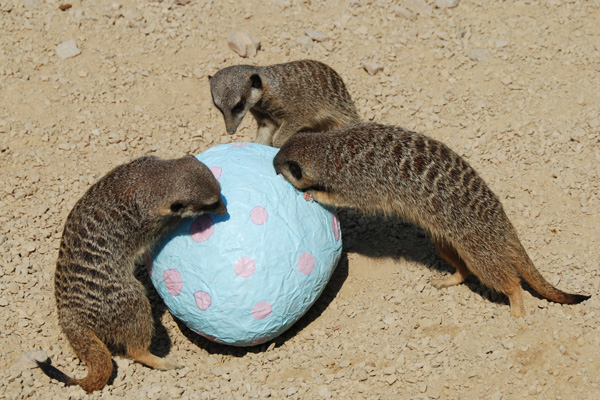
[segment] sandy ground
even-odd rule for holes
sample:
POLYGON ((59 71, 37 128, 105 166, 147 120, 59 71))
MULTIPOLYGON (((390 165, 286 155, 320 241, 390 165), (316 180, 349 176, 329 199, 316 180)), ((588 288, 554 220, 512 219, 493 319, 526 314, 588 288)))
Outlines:
POLYGON ((600 399, 600 276, 598 270, 600 249, 600 2, 593 0, 504 1, 464 0, 455 8, 436 8, 434 0, 391 0, 275 1, 71 1, 72 7, 62 12, 56 0, 0 0, 0 398, 203 399, 600 399), (227 136, 221 115, 212 105, 207 76, 226 66, 243 63, 264 65, 304 58, 319 59, 341 73, 363 117, 424 132, 444 142, 468 160, 498 194, 537 267, 550 282, 567 291, 594 295, 589 301, 572 307, 550 303, 526 289, 526 317, 511 319, 506 297, 492 294, 473 277, 464 285, 438 291, 429 280, 451 272, 422 230, 401 221, 362 217, 351 212, 340 213, 346 252, 324 294, 306 316, 276 341, 252 348, 229 348, 197 337, 175 322, 153 290, 149 292, 161 324, 154 349, 186 366, 178 371, 155 371, 116 355, 117 375, 105 389, 87 397, 79 387, 66 388, 18 361, 23 353, 43 349, 60 369, 80 377, 87 372, 58 328, 53 293, 53 275, 61 231, 68 212, 88 186, 117 164, 150 152, 165 157, 196 154, 216 144, 253 139, 256 128, 253 118, 247 117, 236 135, 227 136), (227 47, 227 37, 232 29, 250 32, 263 46, 256 56, 244 60, 227 47), (68 59, 57 56, 57 44, 73 39, 81 53, 68 59), (326 34, 330 40, 319 42, 300 39, 307 28, 326 34), (377 75, 369 75, 361 65, 368 60, 384 67, 377 75))

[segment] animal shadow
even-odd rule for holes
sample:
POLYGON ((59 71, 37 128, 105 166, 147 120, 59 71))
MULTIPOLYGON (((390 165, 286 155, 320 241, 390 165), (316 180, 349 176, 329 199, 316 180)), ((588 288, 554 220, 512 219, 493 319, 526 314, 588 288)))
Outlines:
POLYGON ((150 346, 150 352, 160 357, 165 357, 169 352, 172 346, 172 342, 168 334, 166 327, 162 324, 161 319, 167 308, 160 296, 152 284, 146 265, 137 265, 136 267, 135 276, 144 286, 151 305, 155 331, 150 346))
MULTIPOLYGON (((362 214, 356 210, 337 210, 343 235, 344 251, 359 254, 373 258, 388 258, 399 261, 403 259, 423 264, 430 269, 438 271, 437 276, 441 273, 449 275, 455 272, 455 268, 444 260, 433 244, 429 235, 420 227, 408 221, 395 216, 385 216, 381 214, 362 214)), ((475 276, 471 275, 464 283, 472 291, 489 301, 502 304, 508 304, 508 298, 504 295, 491 290, 481 283, 475 276)))

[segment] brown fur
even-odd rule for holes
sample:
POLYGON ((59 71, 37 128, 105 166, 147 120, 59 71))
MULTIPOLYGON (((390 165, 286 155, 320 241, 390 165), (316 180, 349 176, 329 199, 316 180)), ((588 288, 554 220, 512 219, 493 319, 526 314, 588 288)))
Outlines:
POLYGON ((233 134, 249 110, 257 121, 258 129, 255 141, 262 144, 279 147, 290 137, 298 131, 324 131, 342 128, 360 120, 353 102, 341 78, 335 70, 323 63, 312 60, 303 60, 286 63, 264 66, 236 65, 219 70, 214 76, 209 77, 213 102, 223 115, 228 133, 233 134))
POLYGON ((47 363, 38 363, 47 374, 70 385, 79 384, 88 394, 104 387, 112 374, 113 366, 111 356, 106 344, 124 346, 130 357, 152 368, 169 369, 177 365, 151 354, 149 349, 154 327, 150 304, 143 286, 134 276, 135 260, 150 248, 154 241, 184 218, 199 215, 205 212, 224 213, 226 209, 220 195, 220 186, 208 168, 191 156, 172 160, 164 160, 151 156, 146 156, 114 169, 90 188, 76 204, 66 220, 58 257, 55 278, 55 294, 60 325, 78 357, 87 364, 89 371, 85 378, 77 379, 69 377, 47 363))
POLYGON ((368 212, 382 211, 387 214, 396 214, 424 227, 430 234, 441 255, 456 268, 456 273, 446 279, 432 282, 438 288, 460 284, 473 272, 486 286, 508 295, 511 306, 511 314, 516 317, 524 316, 524 309, 519 274, 539 293, 551 301, 567 304, 578 303, 590 297, 566 293, 549 284, 534 266, 522 245, 498 198, 468 163, 442 143, 426 136, 399 128, 373 124, 359 124, 338 131, 315 133, 298 133, 286 142, 274 159, 274 168, 298 189, 309 192, 316 201, 329 205, 354 208, 368 212))

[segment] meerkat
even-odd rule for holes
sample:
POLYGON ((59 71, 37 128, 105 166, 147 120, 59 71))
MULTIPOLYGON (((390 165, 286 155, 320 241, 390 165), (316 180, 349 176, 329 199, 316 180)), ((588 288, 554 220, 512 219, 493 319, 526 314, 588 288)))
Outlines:
POLYGON ((205 213, 225 214, 226 208, 220 195, 220 185, 207 167, 191 156, 166 161, 153 156, 145 156, 114 169, 92 186, 75 205, 66 220, 59 250, 55 276, 55 295, 60 326, 78 357, 88 365, 88 376, 79 380, 68 376, 48 363, 37 362, 46 374, 68 385, 79 384, 88 394, 105 386, 113 371, 112 357, 106 344, 124 347, 131 358, 152 368, 161 369, 175 368, 179 365, 149 353, 149 349, 154 330, 150 304, 143 285, 134 276, 135 262, 148 250, 159 237, 183 219, 205 213))
POLYGON ((508 296, 512 316, 521 317, 525 313, 519 275, 544 297, 557 303, 574 304, 587 300, 590 296, 565 293, 548 283, 535 267, 520 242, 515 229, 505 213, 499 199, 466 161, 442 143, 426 136, 399 128, 375 124, 359 124, 340 130, 322 133, 297 133, 284 144, 274 159, 274 168, 296 188, 307 193, 316 201, 325 205, 354 208, 364 212, 382 212, 388 215, 395 214, 421 226, 427 231, 442 257, 456 268, 456 272, 447 278, 432 281, 435 287, 440 288, 460 284, 473 272, 485 285, 508 296))
POLYGON ((358 113, 341 77, 336 71, 322 62, 311 60, 302 60, 292 62, 267 66, 235 65, 220 70, 209 78, 213 102, 223 115, 227 133, 233 134, 248 111, 255 117, 258 126, 255 142, 279 148, 290 137, 298 131, 325 131, 343 128, 360 120, 358 113))

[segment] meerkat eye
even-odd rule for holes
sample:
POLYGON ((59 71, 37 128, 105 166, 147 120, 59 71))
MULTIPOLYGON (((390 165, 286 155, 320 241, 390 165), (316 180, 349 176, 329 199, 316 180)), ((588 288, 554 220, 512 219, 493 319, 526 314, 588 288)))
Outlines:
POLYGON ((232 110, 233 113, 238 113, 242 111, 244 107, 245 103, 244 99, 241 99, 234 107, 232 110))
POLYGON ((178 201, 174 201, 170 206, 170 210, 174 213, 176 213, 182 210, 185 206, 182 202, 178 201))
POLYGON ((303 175, 302 174, 302 170, 300 166, 295 162, 289 162, 288 167, 289 170, 293 177, 297 180, 301 180, 303 175))

